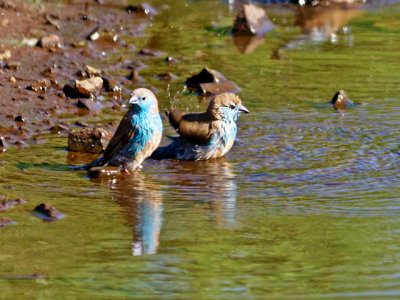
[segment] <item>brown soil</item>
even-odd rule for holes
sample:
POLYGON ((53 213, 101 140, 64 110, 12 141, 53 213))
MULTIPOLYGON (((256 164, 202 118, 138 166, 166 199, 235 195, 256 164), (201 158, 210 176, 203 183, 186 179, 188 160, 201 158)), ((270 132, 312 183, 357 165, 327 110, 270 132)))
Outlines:
MULTIPOLYGON (((147 19, 139 13, 130 13, 125 10, 124 3, 108 2, 90 0, 84 1, 70 1, 60 6, 58 1, 50 1, 38 6, 33 5, 31 1, 15 0, 0 0, 0 58, 9 50, 11 54, 11 58, 4 57, 0 62, 0 88, 1 92, 0 103, 0 137, 9 145, 23 145, 35 135, 52 129, 55 123, 59 123, 68 129, 70 124, 60 121, 59 116, 66 113, 82 113, 82 109, 76 107, 79 99, 67 98, 62 88, 73 79, 83 79, 84 72, 80 72, 89 62, 105 60, 103 50, 118 47, 134 48, 134 46, 125 44, 116 37, 122 33, 134 36, 141 33, 145 26, 139 22, 132 22, 132 18, 137 18, 145 23, 147 19), (98 32, 101 37, 95 41, 88 40, 88 36, 94 32, 98 32), (53 36, 49 42, 44 40, 40 43, 40 39, 54 34, 58 37, 52 45, 53 36)), ((102 70, 102 76, 112 82, 116 82, 122 89, 117 87, 114 102, 106 104, 117 109, 121 106, 121 93, 126 92, 120 83, 127 79, 121 76, 116 78, 107 74, 106 70, 102 70)), ((121 58, 116 64, 124 63, 121 58)))

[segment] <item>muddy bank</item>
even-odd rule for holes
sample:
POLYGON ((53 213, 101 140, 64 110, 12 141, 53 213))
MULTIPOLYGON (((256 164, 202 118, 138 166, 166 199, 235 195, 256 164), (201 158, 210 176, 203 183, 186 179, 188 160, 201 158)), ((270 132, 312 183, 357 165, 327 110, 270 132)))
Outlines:
MULTIPOLYGON (((44 2, 40 5, 32 5, 21 0, 13 1, 0 1, 0 52, 1 68, 0 85, 2 92, 0 99, 0 133, 2 151, 11 145, 23 145, 34 140, 31 139, 45 132, 60 133, 67 133, 71 127, 76 127, 76 124, 70 124, 63 116, 94 114, 105 106, 118 111, 123 104, 121 96, 130 92, 124 86, 134 84, 122 75, 111 76, 105 67, 100 65, 106 60, 109 68, 129 68, 132 63, 123 57, 118 57, 111 61, 109 57, 117 47, 138 52, 134 45, 121 40, 120 35, 139 36, 148 25, 150 16, 146 13, 150 8, 142 5, 134 11, 125 9, 124 1, 101 4, 97 1, 80 2, 76 1, 66 3, 62 6, 49 2, 44 2), (79 92, 75 96, 67 93, 65 87, 71 85, 79 92), (91 80, 96 82, 94 93, 86 83, 91 80), (97 67, 101 67, 94 80, 90 78, 97 67), (100 66, 89 66, 88 62, 95 62, 100 66)), ((137 65, 142 64, 139 55, 137 65)), ((151 8, 151 14, 155 14, 156 10, 151 8)))

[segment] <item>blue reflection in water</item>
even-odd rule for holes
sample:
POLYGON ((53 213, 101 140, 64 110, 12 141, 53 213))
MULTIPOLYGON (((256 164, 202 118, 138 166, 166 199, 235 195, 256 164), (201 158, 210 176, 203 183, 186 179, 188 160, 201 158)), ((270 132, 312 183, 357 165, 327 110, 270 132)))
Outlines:
MULTIPOLYGON (((156 253, 159 243, 159 237, 161 229, 162 223, 162 214, 163 210, 162 201, 157 201, 157 199, 146 199, 146 195, 145 195, 143 200, 137 203, 136 224, 134 224, 134 238, 132 248, 132 254, 136 256, 146 254, 152 254, 156 253)), ((151 195, 145 192, 149 197, 151 195)))
POLYGON ((132 254, 136 256, 139 255, 152 254, 156 254, 159 244, 159 239, 162 223, 163 206, 162 195, 159 188, 161 187, 138 171, 134 174, 130 175, 123 174, 107 181, 110 188, 117 193, 112 196, 117 202, 126 212, 126 216, 130 224, 133 228, 133 233, 132 254))
POLYGON ((157 167, 166 171, 163 174, 152 175, 151 179, 140 172, 130 175, 123 175, 112 178, 105 179, 105 183, 113 190, 112 197, 121 207, 133 231, 132 255, 136 256, 157 253, 163 221, 163 194, 159 191, 173 187, 167 195, 174 201, 192 201, 207 204, 211 207, 210 221, 215 223, 217 228, 232 228, 236 222, 236 213, 237 185, 234 174, 231 169, 231 163, 224 157, 207 161, 195 162, 179 162, 174 160, 162 162, 166 165, 157 167), (155 182, 155 176, 164 177, 167 181, 166 186, 162 187, 155 182))

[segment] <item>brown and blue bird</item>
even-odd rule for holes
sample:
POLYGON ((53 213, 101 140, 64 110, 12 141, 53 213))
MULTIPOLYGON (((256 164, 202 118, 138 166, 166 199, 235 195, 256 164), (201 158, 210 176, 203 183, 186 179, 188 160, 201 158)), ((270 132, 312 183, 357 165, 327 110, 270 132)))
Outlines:
POLYGON ((206 160, 223 156, 232 148, 237 132, 237 127, 236 122, 237 118, 242 112, 246 113, 250 112, 243 106, 239 97, 232 93, 224 93, 216 96, 210 103, 205 113, 184 113, 172 108, 167 114, 170 122, 180 136, 174 137, 169 137, 172 141, 168 146, 160 147, 154 151, 151 158, 158 159, 202 160, 206 160))
POLYGON ((106 148, 103 156, 96 160, 82 167, 84 169, 89 169, 93 167, 104 166, 116 166, 122 168, 122 170, 128 173, 132 172, 140 168, 143 161, 152 154, 155 149, 159 146, 161 140, 163 127, 161 118, 159 113, 157 97, 149 90, 144 88, 134 89, 129 101, 130 106, 128 111, 122 119, 115 133, 106 148))

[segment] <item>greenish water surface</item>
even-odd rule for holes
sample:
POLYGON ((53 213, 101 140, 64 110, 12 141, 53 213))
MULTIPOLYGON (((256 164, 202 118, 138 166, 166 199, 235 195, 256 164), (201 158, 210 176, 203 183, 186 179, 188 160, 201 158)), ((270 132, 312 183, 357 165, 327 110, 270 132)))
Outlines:
MULTIPOLYGON (((191 111, 203 111, 207 105, 182 90, 185 79, 205 66, 218 70, 242 88, 240 97, 252 113, 240 116, 237 141, 227 157, 204 162, 146 161, 139 174, 100 180, 88 179, 84 172, 67 170, 66 165, 86 162, 90 159, 74 160, 66 150, 67 138, 62 135, 45 135, 45 143, 10 149, 0 155, 0 194, 27 199, 27 203, 0 214, 16 221, 15 225, 0 228, 0 299, 84 299, 167 298, 199 299, 262 298, 400 298, 400 155, 399 143, 400 127, 400 4, 360 11, 335 11, 335 29, 306 20, 302 27, 293 25, 301 12, 283 7, 265 8, 276 26, 251 52, 242 42, 239 48, 227 32, 236 11, 221 1, 152 1, 161 10, 154 19, 149 21, 141 36, 120 35, 123 40, 141 47, 156 48, 180 61, 169 68, 160 58, 145 59, 147 67, 140 74, 146 82, 157 88, 161 111, 171 106, 170 97, 174 97, 174 106, 191 111), (33 207, 42 202, 50 202, 67 216, 49 224, 29 215, 33 207), (344 89, 349 97, 364 104, 341 114, 336 113, 326 104, 338 89, 344 89), (167 71, 179 76, 169 85, 153 76, 167 71)), ((134 60, 135 53, 118 47, 107 52, 108 60, 92 63, 113 74, 127 72, 113 65, 120 55, 134 60)), ((104 115, 88 117, 85 121, 119 120, 123 114, 105 110, 104 115)), ((165 120, 166 134, 174 133, 165 120)), ((65 119, 72 121, 80 118, 68 114, 65 119)))

